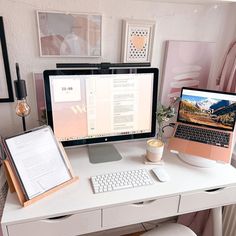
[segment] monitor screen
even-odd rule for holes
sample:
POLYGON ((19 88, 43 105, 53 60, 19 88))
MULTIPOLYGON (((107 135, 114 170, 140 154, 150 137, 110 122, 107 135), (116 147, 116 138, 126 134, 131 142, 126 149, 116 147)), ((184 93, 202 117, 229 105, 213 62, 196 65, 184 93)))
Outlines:
POLYGON ((178 121, 197 125, 201 125, 205 126, 224 130, 233 131, 235 122, 236 110, 236 94, 223 92, 212 91, 208 90, 204 90, 189 88, 183 88, 181 95, 181 100, 178 113, 178 121))
POLYGON ((133 68, 131 69, 125 69, 69 70, 50 70, 44 71, 45 89, 47 113, 48 124, 52 127, 56 137, 66 146, 78 145, 131 139, 144 138, 155 136, 156 113, 157 97, 158 69, 154 68, 133 68))

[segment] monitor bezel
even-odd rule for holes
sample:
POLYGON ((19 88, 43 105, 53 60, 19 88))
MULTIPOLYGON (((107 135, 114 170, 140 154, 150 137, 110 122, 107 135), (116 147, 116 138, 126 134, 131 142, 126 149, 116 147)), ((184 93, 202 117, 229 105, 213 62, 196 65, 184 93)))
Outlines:
POLYGON ((229 129, 217 127, 203 124, 199 124, 192 122, 184 121, 179 118, 179 114, 182 98, 183 90, 185 89, 189 90, 200 91, 214 93, 233 95, 235 95, 236 97, 235 93, 226 92, 222 91, 218 91, 206 89, 193 88, 189 87, 182 87, 180 97, 181 101, 180 99, 178 110, 177 118, 177 122, 178 122, 186 124, 198 126, 203 127, 207 127, 213 129, 221 130, 231 132, 233 132, 235 127, 236 115, 235 115, 234 119, 234 123, 232 129, 229 129))
POLYGON ((156 120, 157 102, 158 82, 158 78, 159 72, 158 68, 117 68, 113 69, 81 69, 65 70, 61 69, 53 70, 46 70, 43 72, 44 78, 44 82, 46 106, 46 112, 48 125, 54 130, 53 123, 53 119, 51 99, 50 82, 50 76, 73 75, 82 75, 105 74, 123 74, 146 73, 151 73, 155 76, 153 76, 152 107, 151 127, 151 131, 146 133, 142 133, 126 135, 108 136, 92 138, 62 141, 63 146, 72 146, 92 144, 101 143, 130 140, 137 139, 141 139, 153 137, 156 135, 156 120))

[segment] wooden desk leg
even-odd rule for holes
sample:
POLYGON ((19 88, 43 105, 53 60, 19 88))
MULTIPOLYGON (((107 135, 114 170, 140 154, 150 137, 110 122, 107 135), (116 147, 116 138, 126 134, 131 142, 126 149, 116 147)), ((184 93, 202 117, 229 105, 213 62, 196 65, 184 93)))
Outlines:
POLYGON ((212 211, 213 228, 213 235, 216 236, 222 236, 223 232, 222 227, 222 207, 216 207, 218 208, 213 208, 212 211))

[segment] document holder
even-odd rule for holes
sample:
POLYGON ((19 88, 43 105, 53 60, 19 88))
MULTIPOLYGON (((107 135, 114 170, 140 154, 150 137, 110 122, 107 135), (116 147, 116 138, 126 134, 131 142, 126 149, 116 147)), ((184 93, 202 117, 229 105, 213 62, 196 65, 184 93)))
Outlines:
POLYGON ((61 143, 57 142, 58 146, 63 157, 63 160, 66 166, 71 177, 70 179, 38 195, 29 199, 28 199, 21 182, 20 181, 19 176, 12 163, 9 157, 9 155, 10 155, 5 143, 4 144, 4 148, 6 152, 7 158, 4 162, 5 171, 6 177, 8 183, 9 189, 11 193, 16 192, 18 198, 20 203, 23 207, 25 207, 49 195, 57 191, 74 182, 78 180, 79 178, 73 174, 72 168, 69 161, 67 156, 61 143))

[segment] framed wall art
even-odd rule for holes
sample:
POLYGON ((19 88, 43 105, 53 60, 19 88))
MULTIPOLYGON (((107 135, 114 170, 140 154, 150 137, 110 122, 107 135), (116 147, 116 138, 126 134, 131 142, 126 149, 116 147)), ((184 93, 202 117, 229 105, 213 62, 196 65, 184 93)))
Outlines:
POLYGON ((46 111, 45 95, 44 92, 44 80, 43 73, 39 73, 33 73, 34 87, 35 91, 36 101, 38 115, 38 119, 39 125, 42 125, 47 124, 46 111))
POLYGON ((102 16, 97 14, 77 14, 57 12, 45 12, 37 11, 38 32, 39 38, 40 56, 47 57, 101 57, 101 44, 102 22, 102 16))
POLYGON ((142 62, 151 62, 151 60, 153 44, 155 29, 155 21, 130 20, 124 20, 123 23, 123 30, 122 51, 121 61, 124 62, 131 62, 135 63, 142 62))
POLYGON ((14 100, 12 87, 12 83, 11 79, 9 63, 7 49, 5 35, 3 20, 3 19, 4 18, 0 17, 0 62, 0 101, 1 103, 6 102, 13 102, 14 100))
POLYGON ((163 70, 163 80, 162 89, 161 104, 168 106, 172 102, 175 97, 180 97, 181 87, 190 87, 197 88, 206 89, 208 85, 208 81, 212 60, 214 54, 215 44, 214 42, 188 41, 174 40, 166 41, 165 54, 165 58, 163 70))

